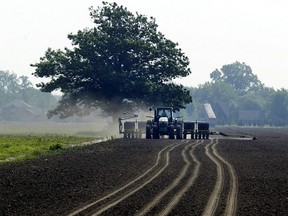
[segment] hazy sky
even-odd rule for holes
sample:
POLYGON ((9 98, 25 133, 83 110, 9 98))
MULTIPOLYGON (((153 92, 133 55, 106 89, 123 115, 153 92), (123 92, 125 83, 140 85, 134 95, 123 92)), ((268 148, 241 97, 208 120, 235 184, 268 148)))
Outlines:
MULTIPOLYGON (((190 59, 192 75, 181 80, 184 85, 195 87, 210 80, 209 74, 216 68, 220 69, 223 65, 232 63, 236 61, 244 62, 252 68, 254 74, 269 87, 288 89, 288 0, 282 0, 182 0, 114 0, 119 4, 126 6, 130 11, 155 17, 160 30, 167 38, 179 43, 180 47, 190 59)), ((39 61, 48 47, 55 49, 69 47, 71 43, 67 38, 68 33, 75 33, 83 28, 93 26, 88 9, 91 6, 97 7, 102 5, 100 0, 0 0, 0 70, 9 71, 28 76, 33 83, 40 81, 32 76, 33 68, 28 65, 39 61)))

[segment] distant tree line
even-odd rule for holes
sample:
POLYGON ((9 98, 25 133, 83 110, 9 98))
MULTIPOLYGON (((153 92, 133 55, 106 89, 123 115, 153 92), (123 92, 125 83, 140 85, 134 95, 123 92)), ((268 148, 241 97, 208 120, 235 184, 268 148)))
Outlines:
MULTIPOLYGON (((214 70, 210 75, 211 80, 197 87, 192 88, 186 87, 193 99, 193 103, 188 104, 185 109, 181 110, 181 113, 185 119, 195 120, 198 119, 200 120, 205 118, 203 103, 210 103, 215 111, 217 118, 217 124, 223 125, 230 124, 245 125, 245 122, 240 122, 239 113, 244 110, 253 111, 261 111, 262 114, 261 121, 249 122, 250 125, 288 126, 288 90, 284 88, 277 90, 265 86, 252 71, 251 67, 244 63, 236 62, 226 65, 219 69, 214 70)), ((47 113, 47 111, 57 106, 57 98, 50 93, 41 92, 39 89, 34 88, 32 84, 26 76, 22 76, 18 77, 15 73, 7 71, 0 71, 0 108, 15 100, 21 100, 30 105, 38 108, 47 113)), ((0 120, 2 120, 1 115, 0 120)))
POLYGON ((265 86, 252 71, 251 67, 243 63, 237 61, 233 63, 225 65, 219 70, 219 69, 214 70, 210 75, 211 81, 205 83, 195 88, 189 88, 190 93, 193 97, 193 103, 187 105, 187 109, 182 111, 187 117, 189 116, 194 119, 198 119, 205 118, 205 114, 203 108, 203 103, 210 103, 216 113, 218 124, 235 124, 246 125, 244 124, 257 125, 284 126, 288 125, 288 93, 287 89, 276 90, 265 86), (262 113, 258 120, 247 122, 242 122, 240 117, 241 111, 250 111, 250 113, 262 113))
MULTIPOLYGON (((0 109, 1 109, 8 104, 16 100, 20 100, 34 107, 37 107, 45 113, 46 112, 57 104, 57 98, 50 93, 44 93, 34 87, 27 76, 17 76, 14 72, 4 71, 0 70, 0 109)), ((0 116, 0 120, 3 120, 3 116, 0 116)))

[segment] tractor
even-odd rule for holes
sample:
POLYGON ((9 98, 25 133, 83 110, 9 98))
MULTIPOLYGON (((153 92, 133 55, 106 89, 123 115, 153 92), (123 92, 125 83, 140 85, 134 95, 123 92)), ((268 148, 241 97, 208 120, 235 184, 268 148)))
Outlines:
POLYGON ((247 134, 247 135, 228 134, 221 132, 211 132, 209 129, 209 123, 206 121, 198 121, 200 120, 192 121, 185 121, 180 117, 173 117, 173 107, 153 107, 148 110, 154 111, 154 116, 145 116, 151 119, 147 121, 142 120, 138 121, 138 115, 130 113, 124 113, 125 116, 119 117, 119 133, 124 135, 123 137, 127 139, 140 138, 144 137, 142 135, 146 134, 146 139, 158 139, 161 137, 167 136, 171 139, 188 139, 209 139, 209 135, 212 134, 213 136, 218 135, 229 137, 234 137, 242 139, 246 139, 257 140, 257 137, 252 135, 247 134))
POLYGON ((154 115, 151 120, 148 120, 146 124, 146 139, 151 139, 151 138, 155 139, 159 139, 160 137, 161 136, 168 135, 170 140, 171 139, 175 139, 175 134, 177 139, 182 139, 183 121, 178 118, 174 118, 173 115, 173 108, 171 107, 153 107, 149 109, 150 111, 154 110, 154 115))
POLYGON ((126 113, 121 117, 119 119, 119 133, 124 135, 123 137, 128 139, 135 138, 142 138, 142 135, 146 133, 146 139, 158 139, 161 137, 167 136, 171 139, 177 139, 188 138, 188 136, 192 139, 209 139, 209 123, 204 121, 185 121, 180 117, 173 117, 173 107, 152 107, 148 110, 154 111, 154 116, 149 116, 150 120, 144 121, 139 121, 137 114, 126 113))

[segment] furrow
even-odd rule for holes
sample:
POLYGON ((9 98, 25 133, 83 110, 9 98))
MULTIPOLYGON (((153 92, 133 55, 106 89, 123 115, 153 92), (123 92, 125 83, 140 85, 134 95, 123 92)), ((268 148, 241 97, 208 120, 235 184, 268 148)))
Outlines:
POLYGON ((194 154, 194 149, 203 142, 203 141, 200 143, 198 143, 192 147, 191 151, 189 153, 190 156, 195 164, 196 164, 193 170, 193 172, 191 176, 188 180, 187 182, 181 190, 177 192, 175 196, 173 196, 171 200, 166 206, 164 209, 159 215, 164 216, 169 214, 172 210, 179 202, 180 200, 183 196, 193 185, 199 174, 201 163, 194 154))
POLYGON ((178 146, 182 144, 183 144, 183 142, 172 146, 166 153, 165 156, 166 162, 164 166, 155 174, 148 179, 139 186, 127 193, 120 196, 119 199, 118 199, 111 203, 105 206, 92 215, 95 216, 96 216, 101 214, 119 203, 135 193, 144 187, 151 182, 156 178, 169 166, 170 162, 170 151, 171 151, 178 146))
POLYGON ((141 216, 146 214, 154 207, 171 191, 176 187, 179 185, 180 181, 184 178, 187 173, 188 169, 191 164, 191 163, 188 159, 185 153, 187 152, 188 148, 192 146, 194 144, 190 144, 190 145, 185 146, 181 153, 182 158, 185 163, 185 164, 180 173, 174 180, 171 185, 168 186, 165 190, 160 193, 147 205, 142 209, 141 208, 140 212, 136 215, 141 216))
POLYGON ((169 161, 169 151, 173 150, 176 146, 180 145, 181 144, 176 144, 174 143, 164 148, 160 151, 158 153, 155 164, 143 173, 143 174, 131 181, 120 188, 112 192, 105 196, 77 209, 68 215, 69 216, 73 216, 85 211, 86 210, 93 207, 101 202, 103 202, 108 199, 114 196, 120 196, 118 194, 125 190, 129 187, 133 187, 133 184, 135 184, 139 181, 146 177, 152 172, 155 170, 159 169, 161 170, 164 168, 163 167, 158 168, 159 164, 161 164, 161 161, 163 157, 164 154, 166 157, 166 158, 162 160, 166 160, 166 164, 168 159, 169 161), (168 153, 168 157, 167 155, 168 153))
POLYGON ((217 147, 213 146, 212 148, 213 148, 214 155, 226 165, 228 169, 230 180, 229 185, 230 183, 229 193, 227 198, 225 211, 224 214, 226 216, 232 216, 236 215, 237 207, 238 186, 238 179, 235 171, 233 166, 228 162, 221 156, 218 153, 215 148, 217 147))
POLYGON ((224 170, 222 164, 215 158, 217 157, 213 155, 214 153, 211 154, 209 150, 209 149, 213 143, 213 147, 214 146, 218 143, 218 141, 217 139, 215 143, 213 139, 212 143, 207 144, 205 147, 205 153, 216 166, 217 173, 217 177, 213 192, 212 193, 207 203, 203 213, 202 214, 203 216, 207 216, 214 215, 215 212, 218 206, 218 204, 222 190, 223 190, 224 178, 224 170))

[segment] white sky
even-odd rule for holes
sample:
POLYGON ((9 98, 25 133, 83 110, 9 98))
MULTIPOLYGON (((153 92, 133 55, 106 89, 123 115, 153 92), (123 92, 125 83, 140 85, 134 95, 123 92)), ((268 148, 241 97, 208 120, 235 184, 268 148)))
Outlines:
MULTIPOLYGON (((160 30, 167 38, 179 43, 180 47, 190 59, 192 75, 181 80, 182 84, 195 87, 210 80, 209 74, 216 68, 220 69, 223 65, 232 63, 236 61, 245 62, 265 85, 276 89, 283 88, 288 89, 288 0, 170 0, 114 0, 119 4, 126 6, 129 11, 155 17, 160 30)), ((102 0, 1 0, 0 5, 0 70, 14 72, 19 75, 27 75, 34 84, 41 81, 32 76, 33 68, 29 64, 38 62, 48 47, 55 49, 69 47, 71 43, 67 38, 68 33, 75 33, 83 28, 94 26, 87 10, 91 6, 97 7, 102 5, 102 0)))

